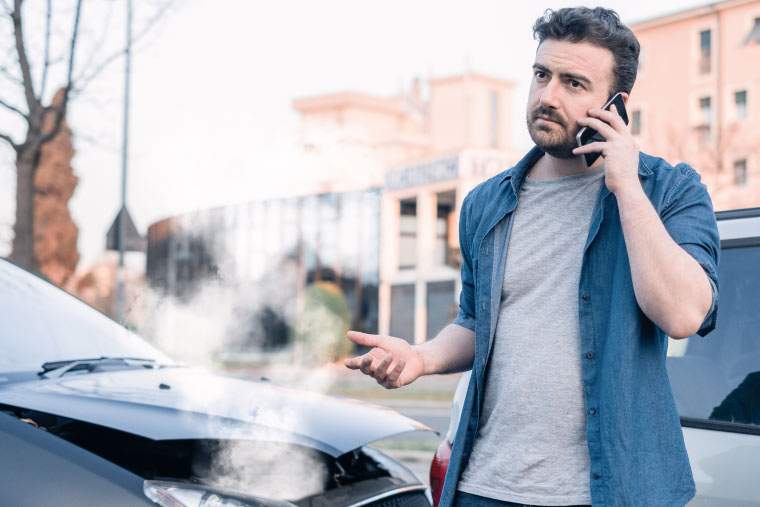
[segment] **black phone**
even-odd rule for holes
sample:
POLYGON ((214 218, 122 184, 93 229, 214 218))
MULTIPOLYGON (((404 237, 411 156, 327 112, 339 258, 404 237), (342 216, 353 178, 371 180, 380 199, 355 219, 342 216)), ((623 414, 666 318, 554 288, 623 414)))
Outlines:
MULTIPOLYGON (((606 140, 601 134, 591 127, 584 127, 576 134, 576 140, 578 147, 586 145, 596 141, 603 142, 606 140)), ((612 104, 615 104, 617 110, 626 125, 628 125, 629 121, 627 113, 621 92, 617 92, 601 107, 606 110, 610 110, 612 104)), ((601 152, 585 153, 584 155, 586 166, 589 167, 601 156, 601 152)))

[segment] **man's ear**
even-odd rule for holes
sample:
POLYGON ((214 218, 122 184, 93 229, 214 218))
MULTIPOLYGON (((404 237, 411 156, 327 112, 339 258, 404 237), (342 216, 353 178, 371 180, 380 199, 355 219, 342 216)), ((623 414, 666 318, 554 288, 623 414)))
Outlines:
POLYGON ((629 98, 629 94, 625 92, 621 92, 621 98, 626 106, 629 98))

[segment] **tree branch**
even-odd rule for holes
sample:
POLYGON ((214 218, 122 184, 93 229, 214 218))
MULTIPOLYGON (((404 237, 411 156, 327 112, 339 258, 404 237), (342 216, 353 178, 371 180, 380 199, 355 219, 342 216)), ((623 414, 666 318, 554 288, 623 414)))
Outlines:
POLYGON ((41 103, 44 99, 44 95, 46 86, 48 71, 50 64, 49 52, 50 50, 51 28, 52 10, 52 0, 47 0, 46 5, 46 24, 45 33, 44 52, 43 67, 40 88, 38 99, 41 103))
POLYGON ((0 99, 0 106, 2 106, 11 111, 16 113, 24 118, 28 120, 28 115, 21 110, 17 107, 7 102, 2 99, 0 99))
POLYGON ((23 80, 18 77, 10 71, 6 66, 0 65, 0 73, 7 79, 23 87, 23 80))
POLYGON ((23 0, 14 0, 14 9, 11 15, 13 21, 16 51, 17 51, 19 64, 22 74, 24 92, 30 112, 34 111, 38 108, 32 80, 30 65, 27 55, 23 33, 23 26, 21 14, 21 9, 23 0))
POLYGON ((68 67, 67 74, 67 83, 64 88, 62 100, 60 105, 52 108, 55 114, 53 128, 42 136, 39 141, 39 146, 41 146, 55 137, 60 129, 64 117, 66 112, 69 95, 72 85, 72 80, 79 29, 79 24, 81 12, 82 0, 77 0, 76 8, 69 51, 68 67))
POLYGON ((99 53, 101 48, 106 47, 107 38, 112 32, 110 25, 113 17, 112 13, 115 2, 107 2, 108 9, 105 15, 105 22, 101 27, 100 34, 92 47, 94 48, 87 56, 84 60, 80 59, 81 65, 79 66, 80 70, 79 75, 75 76, 74 81, 78 82, 82 74, 88 69, 90 69, 99 53))
POLYGON ((9 135, 2 133, 0 133, 0 140, 7 142, 15 151, 18 151, 20 147, 13 140, 9 135))
MULTIPOLYGON (((72 95, 78 95, 82 93, 87 86, 111 64, 125 54, 127 48, 123 48, 111 54, 106 58, 94 69, 89 73, 78 76, 75 80, 74 88, 72 90, 72 95)), ((132 42, 133 46, 139 42, 142 38, 148 34, 151 30, 166 13, 174 3, 174 0, 169 0, 164 3, 148 21, 144 27, 133 37, 132 42)))

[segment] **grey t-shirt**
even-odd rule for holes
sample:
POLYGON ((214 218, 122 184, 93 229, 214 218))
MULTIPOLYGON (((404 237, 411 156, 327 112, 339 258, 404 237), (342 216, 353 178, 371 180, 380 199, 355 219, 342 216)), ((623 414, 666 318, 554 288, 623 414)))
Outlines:
POLYGON ((458 490, 504 501, 544 506, 590 504, 589 467, 581 370, 578 294, 583 251, 592 214, 604 175, 601 168, 582 174, 541 181, 526 178, 522 187, 509 238, 501 299, 491 358, 486 375, 483 409, 472 453, 459 481, 458 490))

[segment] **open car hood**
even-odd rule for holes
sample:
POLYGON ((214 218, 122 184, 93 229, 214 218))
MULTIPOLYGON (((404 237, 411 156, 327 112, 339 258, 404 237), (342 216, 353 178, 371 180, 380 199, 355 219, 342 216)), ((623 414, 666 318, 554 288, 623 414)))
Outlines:
POLYGON ((371 442, 414 430, 434 431, 428 427, 389 409, 354 400, 336 398, 310 392, 279 387, 265 382, 254 382, 221 376, 199 369, 171 367, 83 374, 11 384, 0 387, 0 403, 53 414, 134 434, 155 440, 200 439, 245 439, 297 444, 314 448, 336 457, 371 442))

